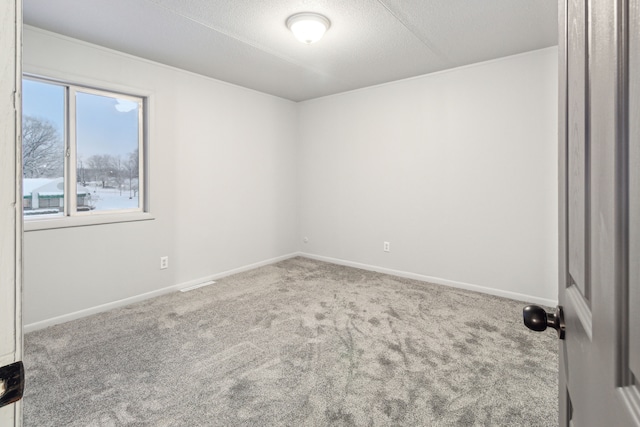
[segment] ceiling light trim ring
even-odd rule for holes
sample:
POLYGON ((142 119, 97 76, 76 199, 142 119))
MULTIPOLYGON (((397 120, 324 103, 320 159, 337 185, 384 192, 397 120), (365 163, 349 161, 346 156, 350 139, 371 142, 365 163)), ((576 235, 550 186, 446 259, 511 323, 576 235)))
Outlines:
POLYGON ((331 27, 331 23, 329 19, 323 15, 312 12, 300 12, 302 13, 297 13, 287 18, 286 23, 287 28, 289 28, 297 39, 304 43, 309 44, 314 43, 321 39, 326 31, 331 27), (309 25, 314 26, 318 24, 322 25, 322 29, 318 29, 318 27, 310 29, 306 26, 309 25))

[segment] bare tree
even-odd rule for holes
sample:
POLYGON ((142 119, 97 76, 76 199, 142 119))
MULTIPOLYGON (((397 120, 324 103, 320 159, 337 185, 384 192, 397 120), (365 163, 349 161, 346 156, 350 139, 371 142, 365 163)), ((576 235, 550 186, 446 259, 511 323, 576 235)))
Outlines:
POLYGON ((130 196, 130 199, 137 194, 138 187, 133 185, 133 179, 136 178, 137 180, 139 173, 139 150, 135 149, 134 151, 130 153, 126 162, 124 162, 124 168, 128 175, 130 196))
POLYGON ((84 186, 88 185, 87 184, 87 166, 88 166, 84 160, 82 155, 78 154, 77 157, 77 165, 76 180, 84 186))
POLYGON ((139 150, 137 147, 133 152, 129 153, 128 167, 130 167, 131 168, 132 176, 136 178, 138 177, 139 173, 139 150))
POLYGON ((23 118, 22 140, 23 138, 23 171, 24 177, 31 178, 43 177, 52 178, 63 177, 63 160, 64 152, 62 139, 53 123, 43 118, 26 115, 23 118))
POLYGON ((113 176, 114 170, 116 166, 113 157, 107 154, 102 155, 93 155, 87 159, 87 163, 96 181, 100 181, 102 183, 102 187, 106 189, 109 179, 113 176))
POLYGON ((114 165, 113 171, 114 177, 116 181, 117 187, 122 196, 122 189, 123 185, 125 168, 121 157, 122 156, 118 155, 113 158, 113 167, 114 165))

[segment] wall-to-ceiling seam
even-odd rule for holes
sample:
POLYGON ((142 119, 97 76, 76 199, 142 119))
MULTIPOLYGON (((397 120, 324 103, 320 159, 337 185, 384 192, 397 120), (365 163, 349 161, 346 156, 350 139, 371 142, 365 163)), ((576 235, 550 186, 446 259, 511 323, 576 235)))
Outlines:
POLYGON ((319 70, 302 64, 290 58, 280 54, 274 51, 249 40, 230 33, 222 29, 203 21, 183 13, 181 13, 169 7, 159 3, 158 0, 146 0, 150 3, 174 15, 192 22, 196 24, 207 28, 220 34, 244 44, 274 57, 282 61, 321 76, 326 79, 327 78, 346 84, 348 83, 333 75, 331 75, 319 70))
POLYGON ((451 61, 443 52, 436 48, 434 44, 429 40, 422 37, 413 29, 397 14, 382 0, 377 0, 380 5, 391 15, 406 29, 428 49, 441 61, 446 64, 447 68, 454 66, 451 61))

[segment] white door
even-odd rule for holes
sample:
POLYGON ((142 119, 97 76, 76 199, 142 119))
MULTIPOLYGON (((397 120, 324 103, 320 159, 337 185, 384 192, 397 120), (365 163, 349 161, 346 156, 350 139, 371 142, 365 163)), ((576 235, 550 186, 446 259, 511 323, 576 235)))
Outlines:
POLYGON ((640 225, 640 0, 561 0, 559 10, 560 92, 559 115, 560 226, 559 253, 560 262, 559 303, 564 310, 565 339, 560 342, 560 426, 596 426, 609 427, 640 426, 640 225))
POLYGON ((21 114, 20 90, 21 86, 21 53, 22 9, 21 0, 2 0, 0 4, 0 406, 0 427, 21 426, 21 401, 14 402, 20 396, 24 378, 20 371, 22 351, 21 289, 22 266, 21 254, 22 240, 22 224, 21 167, 19 138, 21 114))

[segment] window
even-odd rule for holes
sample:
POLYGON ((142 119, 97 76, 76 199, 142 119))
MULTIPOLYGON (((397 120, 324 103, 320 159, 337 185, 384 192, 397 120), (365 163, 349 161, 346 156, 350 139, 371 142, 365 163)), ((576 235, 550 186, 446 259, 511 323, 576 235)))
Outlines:
POLYGON ((25 219, 40 219, 113 213, 144 212, 144 143, 144 98, 29 77, 24 77, 23 82, 23 208, 25 219))

